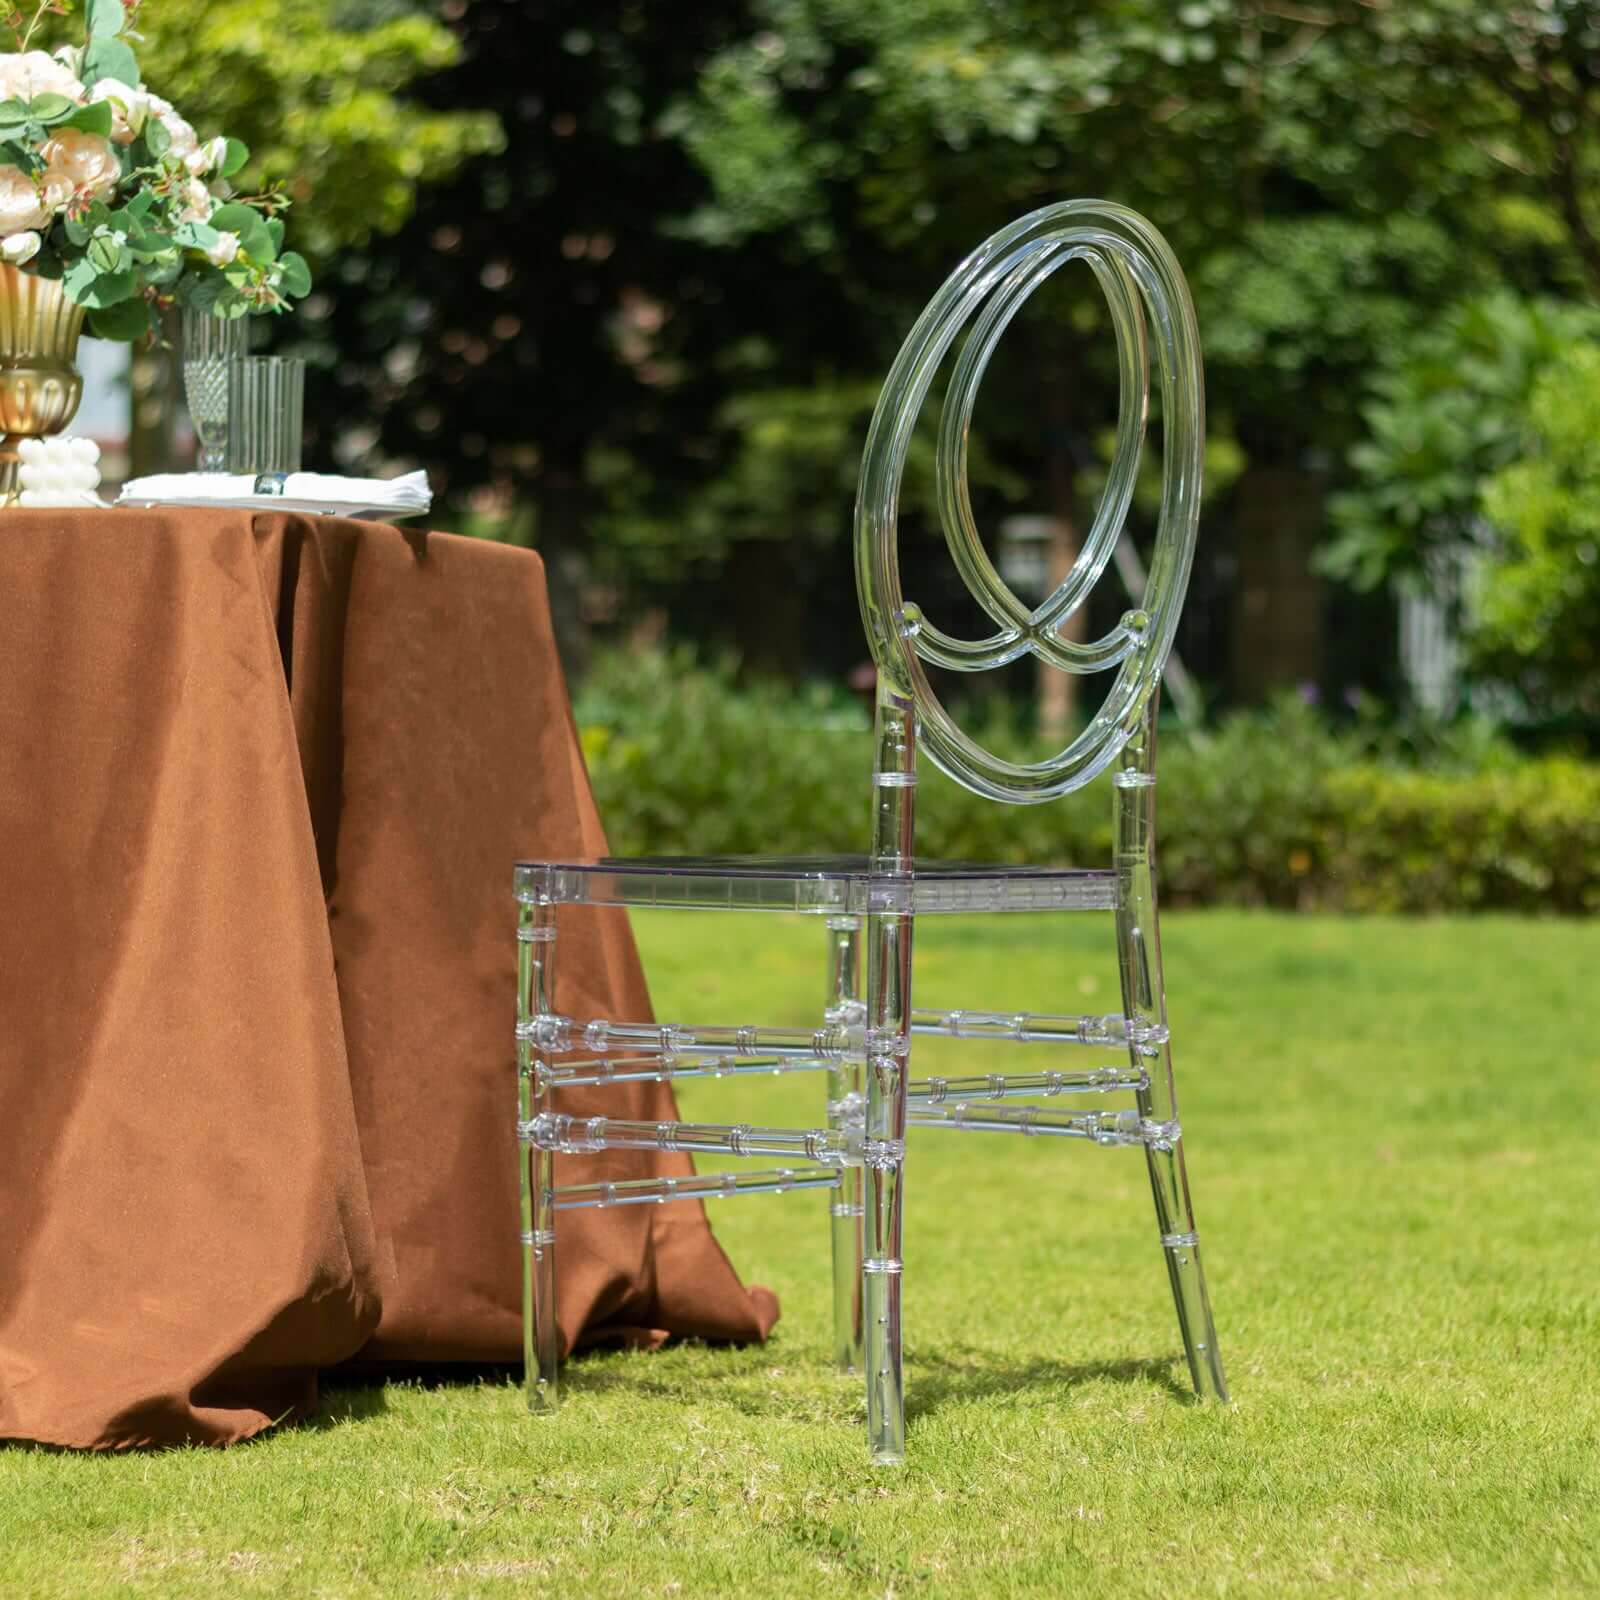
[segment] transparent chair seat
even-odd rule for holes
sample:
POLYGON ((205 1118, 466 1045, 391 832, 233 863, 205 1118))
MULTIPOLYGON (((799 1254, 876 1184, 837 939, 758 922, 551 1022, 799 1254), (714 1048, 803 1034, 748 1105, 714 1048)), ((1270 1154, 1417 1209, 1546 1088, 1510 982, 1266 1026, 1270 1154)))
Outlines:
POLYGON ((793 912, 832 916, 908 911, 917 915, 1115 909, 1117 877, 1114 871, 917 860, 906 870, 876 870, 867 855, 799 857, 732 855, 728 856, 610 858, 586 861, 518 863, 515 879, 518 898, 529 905, 545 897, 551 904, 793 912))

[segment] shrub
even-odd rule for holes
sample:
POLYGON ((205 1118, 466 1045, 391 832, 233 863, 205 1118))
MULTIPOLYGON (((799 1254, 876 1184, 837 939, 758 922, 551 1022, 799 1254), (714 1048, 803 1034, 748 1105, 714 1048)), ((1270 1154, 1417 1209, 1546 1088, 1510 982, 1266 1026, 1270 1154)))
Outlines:
POLYGON ((1328 877, 1339 889, 1337 902, 1355 910, 1413 911, 1498 909, 1576 913, 1600 911, 1600 767, 1552 757, 1465 777, 1358 767, 1330 776, 1330 818, 1326 852, 1328 877))
MULTIPOLYGON (((1363 725, 1338 731, 1296 698, 1259 712, 1233 715, 1204 735, 1164 726, 1160 768, 1160 873, 1165 904, 1219 904, 1419 912, 1492 909, 1583 914, 1600 908, 1600 767, 1564 758, 1526 759, 1470 730, 1465 737, 1363 725)), ((621 854, 859 852, 867 843, 871 738, 865 705, 824 688, 737 682, 731 664, 699 665, 687 651, 602 657, 577 703, 585 750, 612 848, 621 854)), ((918 845, 923 855, 961 860, 1107 863, 1111 846, 1111 795, 1104 782, 1056 804, 1007 808, 976 797, 925 765, 919 796, 918 845)), ((1001 753, 1024 757, 1029 747, 1005 706, 981 714, 977 735, 1001 753)))

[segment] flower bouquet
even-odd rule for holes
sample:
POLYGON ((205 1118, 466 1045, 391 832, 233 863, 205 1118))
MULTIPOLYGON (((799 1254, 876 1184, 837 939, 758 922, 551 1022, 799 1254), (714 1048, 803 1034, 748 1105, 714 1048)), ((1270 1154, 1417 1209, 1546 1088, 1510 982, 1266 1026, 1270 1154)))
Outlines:
POLYGON ((35 0, 31 19, 16 11, 8 18, 15 50, 0 52, 0 259, 30 276, 57 281, 70 303, 86 312, 90 332, 105 339, 135 341, 156 330, 158 310, 176 302, 230 318, 282 310, 310 289, 310 273, 302 256, 283 250, 285 197, 277 193, 235 197, 230 181, 245 165, 249 152, 238 140, 219 136, 204 141, 171 104, 142 85, 131 31, 140 0, 85 0, 84 42, 50 52, 30 47, 45 16, 66 14, 70 0, 35 0))

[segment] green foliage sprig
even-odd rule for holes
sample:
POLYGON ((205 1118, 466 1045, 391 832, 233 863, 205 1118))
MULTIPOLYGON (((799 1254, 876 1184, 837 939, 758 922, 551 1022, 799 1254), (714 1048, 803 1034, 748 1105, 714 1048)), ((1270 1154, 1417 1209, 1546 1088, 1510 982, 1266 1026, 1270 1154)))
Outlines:
POLYGON ((310 290, 311 274, 303 257, 284 248, 287 199, 280 191, 237 197, 230 183, 250 158, 244 143, 221 135, 204 143, 171 104, 144 86, 133 46, 138 0, 85 0, 83 43, 50 53, 29 48, 44 17, 68 12, 70 0, 40 0, 30 20, 14 12, 7 18, 17 49, 0 55, 0 253, 6 262, 61 283, 68 297, 88 310, 91 332, 102 338, 133 342, 153 332, 159 307, 177 301, 231 317, 282 311, 310 290))

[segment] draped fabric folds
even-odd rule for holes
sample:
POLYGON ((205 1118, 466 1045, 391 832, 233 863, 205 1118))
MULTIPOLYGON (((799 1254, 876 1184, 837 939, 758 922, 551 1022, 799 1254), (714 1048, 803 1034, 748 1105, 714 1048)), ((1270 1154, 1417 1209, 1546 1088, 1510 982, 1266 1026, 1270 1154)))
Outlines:
MULTIPOLYGON (((556 656, 541 565, 531 552, 371 523, 215 510, 0 514, 0 1437, 93 1448, 239 1440, 315 1408, 318 1371, 337 1364, 516 1362, 521 1352, 515 1117, 513 859, 605 853, 556 656)), ((741 1286, 695 1204, 574 1213, 564 1230, 559 1293, 565 1339, 764 1338, 778 1315, 770 1292, 741 1286)), ((564 924, 556 1000, 567 1013, 648 1017, 648 1000, 627 923, 613 912, 564 924)), ((688 1171, 686 1157, 610 1154, 573 1179, 688 1171)), ((673 1118, 669 1087, 643 1085, 607 1096, 612 1115, 673 1118)))

